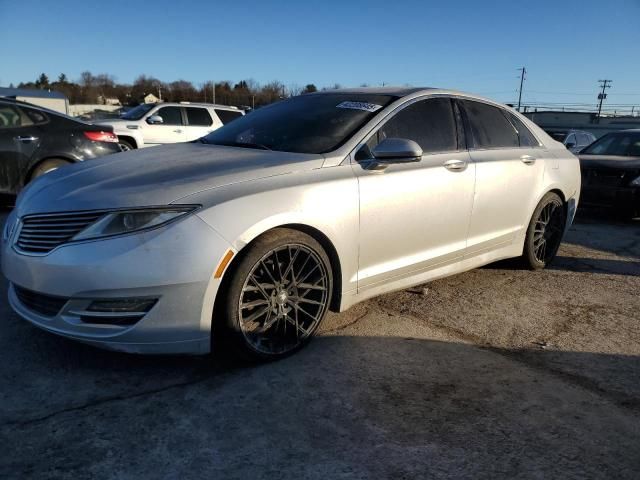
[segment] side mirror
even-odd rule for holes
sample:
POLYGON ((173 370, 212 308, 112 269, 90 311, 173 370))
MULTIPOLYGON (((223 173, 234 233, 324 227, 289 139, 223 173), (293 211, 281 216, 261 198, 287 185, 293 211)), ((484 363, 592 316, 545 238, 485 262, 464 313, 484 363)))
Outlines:
POLYGON ((568 150, 570 150, 576 147, 576 143, 572 142, 570 142, 565 145, 568 150))
POLYGON ((159 115, 153 115, 149 117, 146 120, 148 124, 152 125, 159 124, 163 124, 163 118, 159 115))
POLYGON ((421 160, 423 153, 422 149, 419 144, 412 140, 400 138, 387 138, 381 142, 373 149, 372 153, 373 157, 365 161, 365 168, 372 170, 382 170, 391 164, 417 162, 421 160))

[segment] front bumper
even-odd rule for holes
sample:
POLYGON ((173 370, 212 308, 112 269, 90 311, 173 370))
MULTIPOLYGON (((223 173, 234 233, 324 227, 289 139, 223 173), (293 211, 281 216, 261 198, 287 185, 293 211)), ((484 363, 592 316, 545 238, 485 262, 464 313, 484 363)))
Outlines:
POLYGON ((583 203, 589 205, 607 207, 613 207, 621 209, 636 209, 640 208, 640 188, 631 186, 621 186, 593 183, 591 183, 583 186, 581 196, 583 203))
POLYGON ((202 354, 209 352, 213 303, 220 281, 212 277, 217 264, 231 246, 195 214, 185 219, 152 231, 108 239, 64 245, 43 256, 31 256, 18 253, 12 248, 12 239, 3 246, 2 269, 10 283, 8 302, 17 313, 35 325, 48 331, 100 347, 135 353, 179 353, 202 354), (94 324, 85 322, 75 312, 85 309, 92 300, 135 298, 140 297, 158 298, 157 303, 133 325, 94 324), (45 295, 68 299, 56 315, 44 315, 22 303, 17 295, 15 286, 45 295))

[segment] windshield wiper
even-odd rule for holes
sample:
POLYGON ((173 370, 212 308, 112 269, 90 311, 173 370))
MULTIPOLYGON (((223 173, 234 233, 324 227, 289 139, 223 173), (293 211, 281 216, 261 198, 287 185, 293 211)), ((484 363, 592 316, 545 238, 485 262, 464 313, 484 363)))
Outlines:
POLYGON ((271 151, 272 149, 267 146, 263 144, 254 143, 240 142, 216 142, 215 145, 228 146, 258 149, 271 151))

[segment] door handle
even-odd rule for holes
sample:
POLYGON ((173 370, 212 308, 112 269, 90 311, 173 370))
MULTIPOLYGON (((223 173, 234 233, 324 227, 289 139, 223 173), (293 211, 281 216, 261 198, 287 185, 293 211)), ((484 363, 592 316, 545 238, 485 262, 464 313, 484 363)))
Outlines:
POLYGON ((38 140, 38 137, 30 136, 19 136, 15 137, 15 140, 25 143, 32 142, 38 140))
POLYGON ((536 159, 535 157, 528 155, 522 155, 520 158, 522 162, 528 165, 531 165, 535 163, 536 159))
POLYGON ((444 161, 443 166, 450 171, 458 172, 463 171, 465 170, 467 166, 467 162, 461 160, 455 159, 444 161))
POLYGON ((182 133, 182 130, 181 129, 177 129, 172 131, 175 133, 182 133))

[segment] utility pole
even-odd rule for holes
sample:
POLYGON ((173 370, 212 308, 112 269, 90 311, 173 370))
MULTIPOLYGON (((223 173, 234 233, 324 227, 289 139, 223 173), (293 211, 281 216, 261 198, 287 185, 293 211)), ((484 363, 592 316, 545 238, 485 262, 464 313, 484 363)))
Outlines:
POLYGON ((216 103, 215 92, 215 81, 212 81, 212 103, 214 104, 216 103))
POLYGON ((159 100, 162 101, 162 92, 161 87, 162 86, 158 85, 158 92, 159 100))
POLYGON ((602 105, 607 96, 605 92, 606 88, 611 88, 611 84, 612 80, 608 79, 603 79, 605 80, 598 80, 602 87, 602 91, 598 95, 599 104, 597 117, 599 121, 601 115, 602 105))
POLYGON ((520 78, 520 82, 519 95, 517 111, 520 112, 521 106, 522 93, 523 87, 523 83, 525 79, 526 72, 526 68, 523 66, 522 68, 518 69, 521 73, 520 78))

